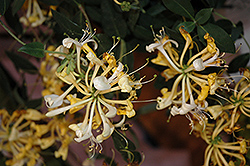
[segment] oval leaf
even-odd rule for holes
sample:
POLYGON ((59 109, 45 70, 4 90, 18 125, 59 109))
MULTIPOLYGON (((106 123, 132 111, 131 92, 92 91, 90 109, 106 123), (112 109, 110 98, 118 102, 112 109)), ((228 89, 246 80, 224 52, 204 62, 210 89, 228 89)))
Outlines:
POLYGON ((207 9, 203 9, 198 12, 195 16, 195 18, 196 22, 200 24, 205 24, 203 23, 207 22, 210 17, 212 13, 213 8, 205 8, 207 9))
POLYGON ((250 54, 248 53, 244 53, 246 54, 242 54, 233 59, 229 64, 228 72, 231 73, 238 72, 240 68, 242 68, 246 67, 246 66, 248 63, 250 58, 250 54))
POLYGON ((221 52, 234 53, 235 53, 235 47, 233 41, 229 35, 220 27, 216 25, 209 23, 202 27, 199 26, 198 29, 198 33, 200 40, 204 41, 204 38, 203 38, 206 33, 210 33, 208 34, 215 39, 215 42, 217 46, 220 50, 221 52))
POLYGON ((33 42, 28 44, 27 44, 18 49, 19 52, 23 52, 32 56, 39 58, 41 58, 45 56, 44 51, 44 45, 42 43, 38 42, 33 42))
POLYGON ((54 10, 51 10, 54 18, 55 20, 63 30, 67 32, 69 36, 70 35, 73 38, 81 37, 83 33, 82 31, 82 27, 79 26, 75 23, 60 13, 54 10))
POLYGON ((163 0, 164 5, 171 11, 172 11, 172 12, 185 17, 188 18, 192 19, 194 22, 194 17, 193 19, 194 14, 194 10, 191 3, 190 4, 190 0, 163 0))
POLYGON ((117 36, 123 38, 126 36, 127 32, 127 26, 126 22, 123 18, 121 13, 119 13, 114 10, 113 3, 110 2, 112 1, 106 0, 102 0, 101 6, 102 16, 102 23, 103 29, 106 34, 111 37, 112 36, 117 36))

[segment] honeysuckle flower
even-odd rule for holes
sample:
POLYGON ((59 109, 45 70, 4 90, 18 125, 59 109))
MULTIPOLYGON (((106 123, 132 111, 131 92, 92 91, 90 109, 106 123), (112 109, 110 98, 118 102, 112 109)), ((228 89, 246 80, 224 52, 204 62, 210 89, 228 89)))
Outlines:
POLYGON ((21 17, 20 20, 23 24, 27 26, 31 25, 31 27, 36 27, 42 24, 43 24, 43 23, 46 19, 46 17, 44 15, 45 11, 42 10, 39 5, 37 1, 38 0, 27 0, 24 4, 25 7, 27 4, 27 11, 26 15, 21 17))
MULTIPOLYGON (((44 59, 41 63, 40 70, 40 74, 41 74, 44 87, 44 89, 42 92, 42 96, 44 96, 54 94, 59 95, 63 93, 64 92, 60 89, 64 86, 64 84, 55 74, 56 71, 59 65, 59 62, 54 60, 54 57, 49 55, 50 54, 46 53, 45 61, 44 59)), ((55 49, 55 47, 54 46, 50 46, 46 49, 49 51, 54 51, 55 49)))
POLYGON ((225 128, 227 128, 230 124, 232 119, 228 120, 227 114, 223 113, 220 117, 222 117, 218 120, 217 120, 216 124, 207 124, 205 131, 196 127, 195 126, 195 130, 199 133, 200 136, 208 145, 205 151, 204 160, 204 166, 209 166, 210 164, 217 165, 225 165, 229 166, 229 161, 225 158, 228 158, 226 156, 238 158, 240 161, 241 159, 241 165, 245 165, 246 161, 244 156, 242 155, 247 152, 247 148, 245 139, 240 139, 240 138, 235 142, 224 142, 221 136, 221 134, 225 128))
POLYGON ((201 74, 197 71, 202 71, 211 66, 216 66, 220 67, 223 62, 221 58, 219 50, 216 46, 214 39, 207 34, 203 37, 207 42, 207 46, 202 50, 196 54, 192 55, 192 51, 189 52, 190 59, 186 60, 185 56, 187 56, 188 52, 187 50, 193 50, 193 43, 191 35, 185 30, 185 27, 181 26, 179 30, 181 34, 186 41, 183 49, 179 55, 171 43, 178 47, 178 43, 172 40, 165 34, 164 29, 160 30, 160 35, 157 35, 153 32, 155 39, 155 43, 146 46, 146 50, 150 52, 158 50, 157 58, 153 59, 152 58, 152 62, 158 65, 169 67, 160 74, 168 81, 173 78, 175 78, 174 82, 170 90, 166 89, 162 92, 163 96, 157 98, 157 109, 160 110, 166 108, 170 108, 171 116, 180 115, 185 115, 191 122, 192 130, 194 127, 192 119, 197 119, 205 129, 206 119, 207 121, 206 114, 209 116, 206 112, 206 108, 208 107, 208 103, 205 99, 210 95, 215 95, 220 96, 216 92, 217 89, 227 89, 223 86, 226 85, 225 80, 221 78, 215 73, 211 73, 207 75, 201 74))
MULTIPOLYGON (((82 122, 72 123, 69 127, 73 132, 74 130, 76 136, 74 139, 76 142, 89 141, 89 152, 95 153, 96 148, 100 147, 100 152, 102 149, 101 143, 110 137, 116 127, 121 127, 125 122, 126 116, 129 118, 135 116, 135 111, 131 102, 131 100, 137 99, 135 90, 141 88, 142 84, 146 83, 149 81, 141 82, 143 79, 135 80, 133 76, 134 73, 141 69, 140 68, 128 74, 123 71, 124 66, 121 62, 117 62, 111 51, 117 44, 116 42, 109 52, 103 54, 103 59, 99 58, 92 49, 88 46, 88 42, 93 41, 92 36, 89 32, 85 31, 86 36, 78 41, 70 38, 63 39, 63 46, 69 50, 68 55, 65 55, 65 51, 63 52, 63 56, 67 57, 74 54, 74 47, 76 47, 77 56, 76 56, 73 62, 75 66, 79 66, 76 69, 68 70, 69 66, 59 66, 61 69, 56 72, 57 77, 69 86, 66 91, 59 95, 50 95, 44 97, 48 108, 56 108, 49 111, 45 116, 52 117, 64 113, 69 110, 70 114, 83 110, 85 112, 82 122), (121 100, 115 100, 114 98, 108 99, 106 94, 112 94, 112 92, 123 92, 131 94, 127 99, 121 100), (116 115, 122 115, 119 122, 114 123, 112 119, 118 116, 116 115), (88 62, 86 67, 77 64, 85 63, 83 55, 85 55, 88 62), (66 98, 69 103, 64 102, 66 98), (75 88, 76 92, 72 94, 75 88)), ((60 55, 60 49, 59 51, 58 55, 60 55)))
POLYGON ((19 164, 26 165, 24 164, 31 165, 35 165, 40 159, 39 153, 41 150, 39 147, 40 143, 40 139, 35 135, 33 133, 31 126, 32 122, 40 120, 44 118, 37 110, 29 109, 28 111, 24 110, 17 110, 12 113, 12 115, 9 115, 6 110, 0 110, 0 149, 9 153, 12 158, 6 161, 5 165, 21 165, 19 164))

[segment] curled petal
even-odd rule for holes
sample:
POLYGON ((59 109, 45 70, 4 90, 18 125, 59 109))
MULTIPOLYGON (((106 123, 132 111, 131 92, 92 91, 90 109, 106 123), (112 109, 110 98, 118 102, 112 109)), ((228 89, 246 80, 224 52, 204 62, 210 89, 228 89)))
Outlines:
POLYGON ((194 60, 193 63, 194 69, 197 71, 201 71, 205 69, 204 63, 202 59, 200 58, 198 58, 194 60))
POLYGON ((132 88, 129 82, 129 77, 126 75, 124 75, 119 79, 118 84, 121 89, 121 92, 128 92, 129 93, 132 89, 132 88))
POLYGON ((86 56, 90 62, 93 62, 94 64, 102 66, 103 64, 103 62, 98 58, 97 58, 95 54, 91 52, 88 52, 88 54, 86 56))
POLYGON ((116 116, 117 112, 117 111, 116 107, 113 106, 107 103, 100 99, 100 101, 109 111, 104 115, 108 118, 112 118, 116 116))
POLYGON ((63 103, 63 99, 59 100, 55 100, 57 99, 61 96, 54 94, 50 94, 52 95, 48 95, 44 96, 44 99, 47 107, 50 108, 54 108, 62 105, 63 103))
POLYGON ((103 90, 107 90, 111 88, 111 86, 108 81, 106 77, 102 76, 98 76, 96 77, 95 77, 93 81, 94 87, 98 90, 102 91, 103 90))

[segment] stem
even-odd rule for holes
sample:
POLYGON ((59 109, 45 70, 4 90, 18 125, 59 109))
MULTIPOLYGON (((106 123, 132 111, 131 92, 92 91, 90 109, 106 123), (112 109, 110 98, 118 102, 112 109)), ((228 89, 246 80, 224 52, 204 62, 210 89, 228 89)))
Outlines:
POLYGON ((6 26, 2 21, 1 19, 0 22, 0 23, 5 30, 17 41, 21 44, 24 45, 25 45, 27 44, 23 42, 9 30, 6 26))
POLYGON ((80 10, 84 16, 88 23, 88 25, 90 29, 91 35, 93 33, 91 23, 90 25, 90 21, 86 12, 83 6, 75 0, 73 0, 77 5, 80 10))

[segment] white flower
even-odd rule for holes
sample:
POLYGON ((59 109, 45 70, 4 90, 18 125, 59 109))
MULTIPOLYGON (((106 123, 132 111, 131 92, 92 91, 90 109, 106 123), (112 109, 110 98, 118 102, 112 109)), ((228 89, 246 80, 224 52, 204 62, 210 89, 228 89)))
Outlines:
POLYGON ((94 87, 98 90, 102 91, 103 90, 107 90, 111 88, 111 84, 110 86, 108 79, 106 77, 102 76, 99 76, 95 77, 93 81, 94 87))

